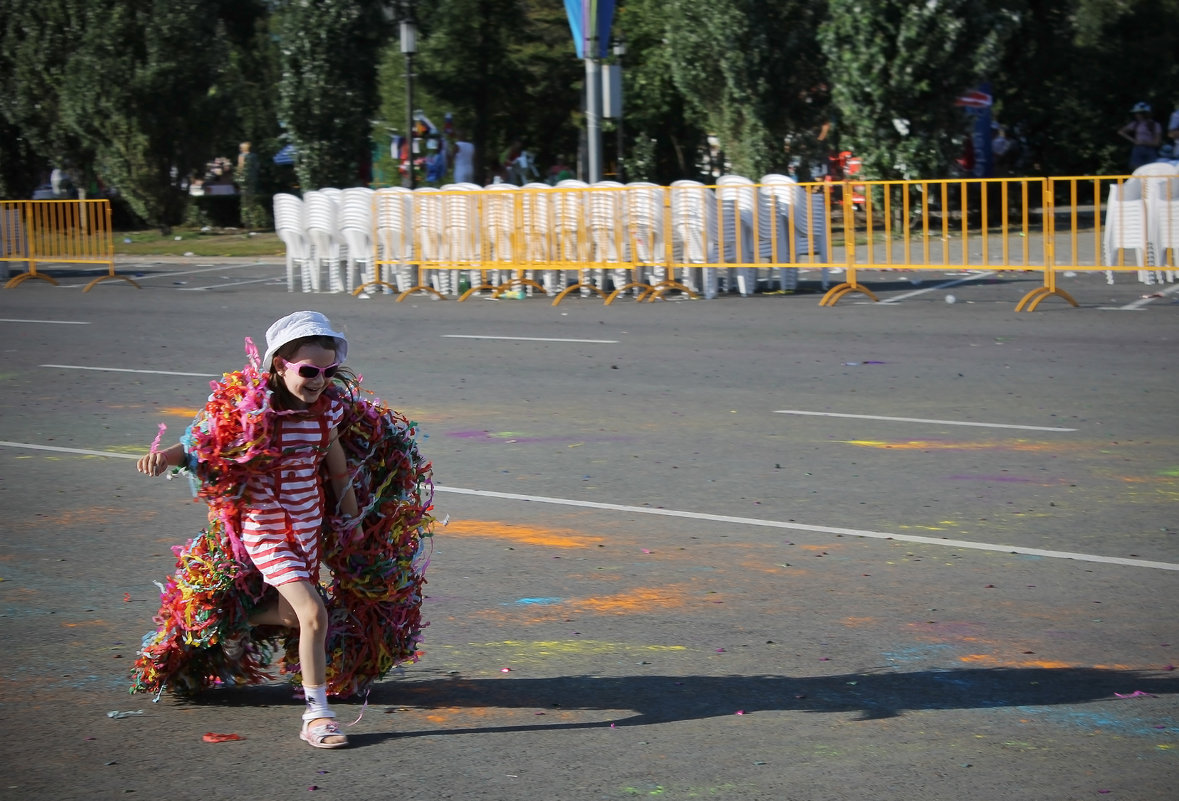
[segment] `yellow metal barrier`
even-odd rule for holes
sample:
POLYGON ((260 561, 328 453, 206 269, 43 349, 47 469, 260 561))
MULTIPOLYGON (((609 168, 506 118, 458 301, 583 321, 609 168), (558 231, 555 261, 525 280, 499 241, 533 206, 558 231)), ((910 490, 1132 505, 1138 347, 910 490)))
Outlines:
POLYGON ((1023 296, 1015 310, 1032 312, 1046 297, 1059 297, 1075 307, 1078 303, 1056 284, 1058 271, 1103 270, 1109 274, 1138 271, 1140 279, 1174 280, 1179 234, 1179 175, 977 179, 798 184, 783 176, 767 175, 758 183, 738 176, 723 176, 714 186, 680 180, 667 187, 650 184, 580 184, 444 188, 378 192, 374 199, 376 279, 355 290, 358 294, 374 284, 399 291, 398 301, 417 291, 463 300, 485 291, 496 297, 544 294, 556 305, 571 294, 603 297, 608 305, 623 296, 652 301, 672 291, 709 299, 723 291, 749 295, 763 288, 786 294, 797 290, 799 269, 821 269, 824 291, 820 305, 830 307, 852 292, 878 299, 860 280, 862 270, 994 271, 1042 273, 1043 283, 1023 296), (843 280, 829 287, 828 275, 843 270, 843 280))
POLYGON ((57 286, 57 281, 51 276, 38 271, 37 263, 95 263, 108 265, 108 274, 90 281, 82 291, 88 291, 102 281, 114 279, 122 280, 139 287, 131 278, 115 273, 110 204, 106 199, 91 200, 52 200, 0 201, 0 262, 26 265, 26 272, 15 275, 5 283, 5 288, 14 288, 29 279, 40 279, 57 286))

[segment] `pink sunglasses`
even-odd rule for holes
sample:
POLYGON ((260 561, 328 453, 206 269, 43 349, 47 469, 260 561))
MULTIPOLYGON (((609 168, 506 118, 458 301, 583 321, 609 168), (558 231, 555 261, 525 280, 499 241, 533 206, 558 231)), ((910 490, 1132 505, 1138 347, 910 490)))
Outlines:
POLYGON ((297 368, 298 376, 308 379, 313 379, 320 376, 330 380, 339 371, 340 365, 339 361, 325 367, 320 367, 309 362, 291 362, 280 357, 283 364, 290 368, 297 368))

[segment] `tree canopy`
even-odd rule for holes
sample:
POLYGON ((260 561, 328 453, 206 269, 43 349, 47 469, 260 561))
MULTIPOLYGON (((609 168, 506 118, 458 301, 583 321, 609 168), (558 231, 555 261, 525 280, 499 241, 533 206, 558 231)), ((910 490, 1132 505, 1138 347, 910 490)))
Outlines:
MULTIPOLYGON (((387 151, 390 134, 405 127, 405 68, 397 37, 398 17, 413 8, 420 30, 414 104, 437 122, 448 113, 475 144, 486 176, 499 164, 503 150, 518 140, 544 164, 575 163, 584 149, 583 64, 577 59, 563 4, 552 0, 168 0, 8 0, 0 26, 0 194, 27 198, 53 167, 73 167, 83 187, 104 186, 152 226, 168 227, 184 216, 186 181, 214 157, 236 154, 238 141, 252 141, 271 190, 367 184, 373 152, 387 151), (271 157, 288 143, 296 154, 294 169, 284 176, 271 157)), ((864 161, 866 177, 942 177, 951 173, 969 125, 954 101, 958 94, 987 82, 993 88, 995 117, 1010 129, 1025 153, 1020 169, 1029 174, 1098 174, 1123 172, 1127 147, 1114 133, 1136 101, 1147 101, 1162 123, 1179 98, 1179 0, 714 0, 619 0, 613 33, 625 39, 622 144, 628 179, 708 178, 726 170, 756 178, 771 170, 808 178, 836 149, 851 149, 864 161)), ((617 127, 605 119, 607 166, 612 162, 617 127)))

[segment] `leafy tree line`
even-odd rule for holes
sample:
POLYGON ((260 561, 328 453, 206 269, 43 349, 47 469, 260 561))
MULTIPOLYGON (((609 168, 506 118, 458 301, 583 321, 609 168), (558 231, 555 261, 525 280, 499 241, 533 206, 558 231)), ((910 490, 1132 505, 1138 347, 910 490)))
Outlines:
MULTIPOLYGON (((405 63, 397 38, 398 19, 412 7, 420 29, 413 102, 437 122, 448 112, 476 147, 479 174, 491 176, 514 141, 530 149, 541 164, 575 163, 583 147, 583 65, 576 58, 563 3, 550 0, 92 0, 8 0, 0 26, 0 197, 28 197, 53 167, 70 167, 82 191, 113 190, 136 217, 163 230, 185 218, 186 184, 212 157, 237 154, 238 142, 250 141, 261 168, 255 221, 274 191, 370 183, 373 158, 389 152, 390 136, 405 129, 405 63), (294 165, 274 164, 273 155, 293 144, 294 165)), ((862 158, 869 177, 941 177, 950 174, 969 134, 969 123, 954 98, 985 82, 994 89, 994 113, 1020 145, 1019 171, 1028 174, 1093 174, 1124 172, 1127 147, 1114 133, 1135 101, 1151 102, 1161 122, 1179 99, 1179 0, 621 0, 613 31, 625 40, 622 157, 626 178, 667 182, 726 170, 749 176, 792 171, 805 179, 833 150, 850 149, 862 158)), ((605 170, 616 169, 616 122, 602 122, 605 170)), ((386 156, 386 178, 398 179, 386 156)))

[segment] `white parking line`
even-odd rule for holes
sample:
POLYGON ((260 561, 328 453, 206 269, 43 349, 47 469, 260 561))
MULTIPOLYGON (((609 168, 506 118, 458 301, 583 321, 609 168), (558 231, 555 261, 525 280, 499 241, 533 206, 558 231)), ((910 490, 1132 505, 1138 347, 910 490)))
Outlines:
MULTIPOLYGON (((838 535, 940 546, 959 549, 997 552, 1049 558, 1178 571, 1179 564, 1146 560, 1029 548, 1018 546, 936 538, 848 528, 835 527, 656 508, 482 490, 436 485, 435 489, 440 492, 480 497, 639 514, 653 515, 731 524, 801 531, 830 535, 838 535)), ((4 441, 0 441, 0 447, 39 450, 89 456, 101 456, 126 459, 138 459, 141 455, 4 441)))
POLYGON ((893 303, 926 293, 935 291, 975 281, 995 275, 997 271, 987 271, 973 274, 956 280, 943 282, 933 286, 916 290, 899 295, 890 297, 879 302, 882 304, 888 304, 893 303))
POLYGON ((579 343, 594 344, 618 344, 618 340, 579 339, 565 338, 540 338, 534 337, 512 336, 472 335, 461 335, 451 334, 449 335, 441 335, 445 338, 458 338, 465 339, 522 341, 579 343))
POLYGON ((17 319, 3 318, 0 322, 15 323, 46 324, 79 325, 87 325, 91 322, 75 321, 43 320, 23 319, 17 319))
POLYGON ((812 416, 819 416, 875 420, 932 424, 966 426, 998 428, 1057 432, 1070 432, 1078 430, 1073 428, 1050 427, 1026 425, 961 421, 884 416, 852 414, 798 410, 775 410, 773 413, 812 416))
POLYGON ((86 370, 113 372, 138 373, 145 374, 187 376, 213 378, 217 376, 211 374, 171 371, 151 370, 90 366, 68 365, 58 364, 41 364, 40 367, 48 368, 86 370))

